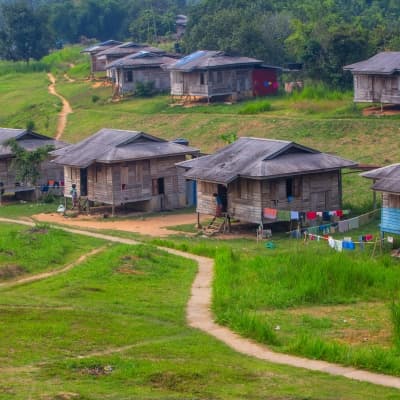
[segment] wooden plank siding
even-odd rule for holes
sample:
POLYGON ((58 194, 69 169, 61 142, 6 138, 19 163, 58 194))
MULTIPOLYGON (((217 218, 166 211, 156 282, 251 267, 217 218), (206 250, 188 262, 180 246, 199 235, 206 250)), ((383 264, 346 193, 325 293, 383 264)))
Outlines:
MULTIPOLYGON (((53 180, 61 185, 64 180, 63 168, 49 161, 43 161, 39 169, 39 173, 40 175, 36 185, 43 185, 48 184, 49 180, 53 180)), ((16 187, 17 180, 16 179, 16 173, 12 166, 12 157, 0 160, 0 182, 2 182, 5 189, 12 189, 16 187)))
POLYGON ((159 68, 146 68, 136 69, 138 68, 131 69, 125 68, 127 69, 116 69, 115 78, 115 84, 118 88, 119 94, 123 95, 129 93, 135 93, 137 83, 152 82, 154 83, 154 89, 159 92, 168 91, 170 88, 170 73, 159 68))
MULTIPOLYGON (((249 222, 260 223, 262 218, 262 209, 268 207, 282 210, 309 211, 316 211, 335 210, 341 208, 340 189, 340 171, 303 175, 285 178, 258 180, 253 179, 239 178, 228 185, 227 195, 228 199, 228 213, 233 217, 249 222), (292 199, 288 199, 289 194, 292 199)), ((202 181, 198 181, 197 190, 197 213, 214 215, 216 206, 213 194, 217 192, 217 184, 202 181)))
MULTIPOLYGON (((186 206, 186 188, 182 170, 176 167, 175 163, 185 160, 185 155, 159 158, 112 164, 105 164, 97 163, 87 168, 87 196, 90 201, 101 203, 119 205, 123 204, 148 201, 148 210, 159 210, 163 208, 177 208, 186 206), (164 194, 157 192, 157 182, 158 178, 163 178, 164 194)), ((70 192, 73 182, 76 186, 80 197, 80 168, 65 167, 65 196, 70 198, 70 192)))
POLYGON ((378 102, 394 104, 400 104, 400 78, 398 75, 392 76, 370 75, 358 74, 355 73, 353 78, 354 80, 354 102, 378 102))
POLYGON ((252 69, 248 68, 244 69, 228 69, 187 72, 171 71, 171 96, 202 96, 206 97, 219 96, 226 96, 231 95, 237 98, 251 97, 253 93, 252 90, 252 69))

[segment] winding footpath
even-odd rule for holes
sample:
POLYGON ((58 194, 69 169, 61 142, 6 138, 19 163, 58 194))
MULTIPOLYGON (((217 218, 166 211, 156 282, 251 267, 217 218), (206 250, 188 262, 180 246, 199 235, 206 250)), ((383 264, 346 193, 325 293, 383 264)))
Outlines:
MULTIPOLYGON (((221 341, 236 351, 245 355, 254 357, 268 362, 306 369, 330 374, 364 382, 400 389, 400 378, 392 376, 374 373, 323 361, 314 360, 273 352, 265 346, 240 336, 230 330, 215 323, 211 312, 212 290, 212 284, 214 264, 213 260, 205 257, 198 256, 180 251, 162 247, 157 247, 166 252, 193 260, 198 263, 198 272, 192 286, 190 299, 187 306, 187 319, 189 326, 199 329, 221 341)), ((108 241, 134 245, 142 244, 135 240, 121 238, 109 235, 56 226, 54 227, 71 233, 94 237, 108 241)), ((33 227, 36 223, 4 218, 0 218, 0 222, 20 224, 33 227)))
POLYGON ((73 112, 72 108, 69 102, 62 96, 56 91, 56 80, 53 74, 49 73, 47 75, 50 82, 48 89, 49 93, 59 98, 62 102, 62 109, 59 115, 59 121, 58 119, 56 134, 55 139, 60 140, 66 127, 68 115, 73 112))

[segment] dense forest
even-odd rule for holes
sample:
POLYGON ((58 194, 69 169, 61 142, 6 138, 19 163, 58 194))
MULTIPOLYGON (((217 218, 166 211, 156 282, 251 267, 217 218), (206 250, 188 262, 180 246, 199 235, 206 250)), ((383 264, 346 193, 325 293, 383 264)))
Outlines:
POLYGON ((176 14, 185 14, 189 17, 186 33, 179 46, 186 54, 197 49, 216 49, 259 58, 271 64, 282 65, 291 62, 300 62, 304 64, 304 72, 308 78, 322 81, 333 86, 346 86, 349 82, 349 75, 343 80, 342 66, 367 57, 381 50, 400 50, 400 1, 394 0, 190 0, 0 0, 0 57, 13 60, 22 60, 38 59, 51 49, 64 43, 78 43, 91 39, 100 41, 110 39, 131 40, 156 44, 161 41, 173 41, 176 14))

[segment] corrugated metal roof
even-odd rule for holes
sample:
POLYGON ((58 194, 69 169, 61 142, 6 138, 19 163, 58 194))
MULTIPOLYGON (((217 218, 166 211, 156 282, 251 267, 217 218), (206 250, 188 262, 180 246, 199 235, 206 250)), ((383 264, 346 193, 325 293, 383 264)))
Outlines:
POLYGON ((345 70, 349 70, 353 73, 366 74, 377 74, 390 75, 396 72, 400 71, 400 52, 381 52, 366 60, 345 66, 343 69, 345 70))
POLYGON ((0 128, 0 157, 8 157, 13 154, 9 146, 3 144, 8 140, 13 139, 17 140, 19 145, 26 150, 31 151, 36 149, 47 145, 51 145, 58 149, 67 146, 67 143, 53 139, 49 137, 39 134, 35 132, 29 132, 25 129, 0 128))
POLYGON ((84 168, 95 162, 110 163, 132 160, 154 158, 161 156, 169 156, 177 154, 197 154, 198 150, 191 147, 175 144, 142 132, 136 131, 129 131, 104 128, 93 135, 78 143, 70 146, 68 148, 51 153, 56 156, 55 163, 63 165, 74 166, 84 168))
POLYGON ((359 174, 365 178, 374 179, 378 181, 372 186, 373 191, 374 190, 395 193, 400 193, 400 163, 397 163, 380 168, 359 174))
POLYGON ((146 44, 142 44, 131 42, 126 42, 119 45, 108 48, 102 51, 97 54, 98 57, 103 56, 120 56, 137 53, 141 51, 146 51, 156 53, 165 53, 165 51, 161 49, 150 46, 146 44))
POLYGON ((84 49, 84 50, 80 51, 83 53, 94 53, 99 52, 111 47, 122 44, 122 42, 114 40, 107 40, 107 41, 100 43, 94 45, 84 49))
POLYGON ((336 156, 323 153, 311 148, 305 147, 293 142, 287 141, 243 137, 232 144, 218 151, 214 154, 187 161, 177 164, 189 170, 184 174, 187 178, 227 184, 239 177, 246 177, 257 179, 296 175, 321 171, 334 170, 355 165, 356 163, 336 156))
POLYGON ((158 67, 163 64, 169 64, 174 63, 177 59, 162 54, 158 54, 146 51, 140 51, 140 52, 126 56, 110 63, 106 67, 106 69, 117 68, 142 68, 150 66, 153 67, 158 67))
POLYGON ((253 66, 257 65, 261 65, 263 61, 252 58, 235 56, 231 56, 221 51, 200 50, 184 57, 175 63, 164 67, 167 70, 173 70, 186 72, 190 72, 194 70, 202 70, 225 67, 253 66))

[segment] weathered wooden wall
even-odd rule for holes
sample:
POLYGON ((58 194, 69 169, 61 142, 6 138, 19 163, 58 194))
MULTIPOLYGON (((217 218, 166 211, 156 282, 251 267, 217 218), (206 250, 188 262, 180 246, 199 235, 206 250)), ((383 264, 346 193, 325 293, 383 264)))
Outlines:
MULTIPOLYGON (((155 159, 134 161, 110 165, 104 164, 96 164, 89 167, 87 173, 87 181, 88 199, 95 202, 118 205, 130 203, 148 201, 148 210, 159 210, 165 208, 178 208, 186 206, 186 195, 185 180, 182 169, 176 167, 175 163, 185 160, 185 156, 175 156, 155 159), (158 194, 157 178, 164 178, 164 194, 158 194)), ((76 184, 80 196, 80 168, 65 167, 65 196, 69 197, 72 183, 76 184)))
MULTIPOLYGON (((318 211, 335 210, 341 208, 339 171, 292 177, 292 198, 289 202, 287 191, 287 182, 286 178, 270 180, 253 180, 240 178, 228 185, 228 211, 231 216, 244 221, 257 223, 261 222, 263 208, 269 207, 284 210, 307 211, 318 211)), ((215 199, 212 194, 217 192, 217 184, 199 181, 197 188, 197 211, 204 214, 214 215, 216 208, 215 199)))
POLYGON ((394 76, 366 75, 358 74, 354 74, 353 78, 354 82, 354 102, 380 102, 385 103, 400 104, 400 78, 398 75, 394 76))
MULTIPOLYGON (((44 161, 41 165, 39 170, 40 172, 40 176, 38 180, 37 185, 47 184, 49 180, 53 180, 61 185, 62 181, 64 180, 63 173, 63 168, 49 161, 44 161)), ((15 187, 16 179, 16 174, 12 166, 12 158, 8 158, 0 160, 0 180, 6 188, 11 188, 15 187)))
POLYGON ((132 73, 132 82, 127 81, 126 73, 128 69, 120 70, 119 69, 115 75, 116 79, 115 84, 118 88, 119 94, 123 95, 129 93, 135 92, 137 83, 154 82, 154 89, 159 92, 166 91, 170 90, 170 73, 159 68, 145 68, 141 69, 131 69, 132 73))
POLYGON ((176 71, 171 71, 171 95, 176 96, 204 96, 206 97, 231 95, 238 99, 252 96, 252 69, 228 69, 224 70, 213 70, 201 72, 194 72, 184 73, 176 71))

